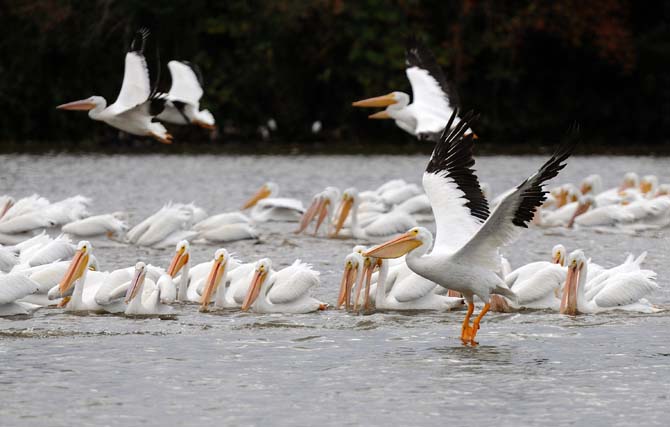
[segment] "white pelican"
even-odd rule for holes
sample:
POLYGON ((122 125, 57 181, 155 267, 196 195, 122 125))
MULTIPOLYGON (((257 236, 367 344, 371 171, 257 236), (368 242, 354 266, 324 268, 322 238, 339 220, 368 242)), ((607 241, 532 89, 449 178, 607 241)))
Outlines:
POLYGON ((83 219, 70 222, 62 226, 61 231, 74 236, 87 237, 106 236, 110 238, 118 238, 129 229, 125 220, 126 214, 122 212, 116 212, 116 213, 91 216, 83 219))
POLYGON ((591 296, 587 294, 587 288, 588 262, 582 250, 575 250, 568 258, 568 273, 559 310, 562 314, 597 313, 605 311, 618 310, 648 312, 659 311, 643 298, 660 287, 655 283, 656 275, 653 271, 639 269, 609 276, 591 296))
POLYGON ((163 299, 168 301, 175 296, 177 301, 186 302, 200 302, 200 296, 197 291, 198 286, 202 280, 206 277, 211 268, 212 261, 208 261, 191 267, 190 256, 190 244, 185 240, 180 242, 176 245, 175 254, 168 268, 166 275, 160 278, 158 282, 167 281, 164 286, 162 284, 163 293, 172 293, 169 297, 163 299), (172 283, 173 292, 165 289, 169 283, 172 283))
POLYGON ((431 235, 427 229, 420 227, 413 228, 398 237, 368 251, 363 255, 381 258, 395 258, 407 254, 406 263, 412 271, 448 289, 460 292, 468 303, 468 310, 462 326, 461 338, 464 343, 476 344, 475 339, 482 318, 490 308, 490 294, 504 295, 514 301, 518 298, 497 274, 500 267, 499 247, 509 244, 532 219, 535 209, 545 201, 547 192, 541 186, 554 176, 565 166, 562 162, 568 158, 576 144, 576 138, 569 139, 557 151, 537 172, 524 181, 513 191, 508 193, 490 215, 477 178, 471 167, 474 163, 472 155, 472 138, 462 137, 472 115, 466 114, 461 122, 451 132, 448 125, 434 150, 423 178, 424 188, 430 199, 435 216, 437 234, 432 252, 428 253, 430 249, 431 235), (470 318, 474 310, 474 295, 486 303, 471 327, 470 318))
POLYGON ((201 311, 207 311, 209 303, 213 301, 215 308, 238 308, 242 306, 248 289, 249 281, 250 277, 254 270, 255 265, 251 263, 241 264, 229 255, 225 249, 219 249, 215 253, 213 262, 208 276, 198 287, 198 291, 201 296, 201 311))
POLYGON ((545 261, 532 262, 503 275, 505 283, 517 296, 517 303, 510 302, 500 295, 491 296, 491 310, 497 312, 508 312, 514 309, 526 308, 533 309, 549 309, 558 310, 560 303, 560 289, 566 278, 565 259, 567 255, 565 247, 559 243, 552 248, 551 262, 545 261))
POLYGON ((250 224, 244 223, 238 223, 236 224, 229 224, 223 225, 217 228, 213 228, 198 232, 198 236, 210 242, 217 243, 221 243, 232 242, 242 240, 254 240, 258 239, 258 233, 250 224))
POLYGON ((203 220, 196 223, 193 227, 194 230, 201 231, 218 228, 224 225, 247 223, 249 223, 249 218, 241 212, 226 212, 210 216, 203 220))
POLYGON ((100 96, 93 96, 89 98, 60 105, 56 108, 64 110, 87 111, 90 118, 94 120, 102 121, 113 127, 134 135, 145 136, 150 136, 162 143, 168 144, 172 143, 172 137, 162 124, 153 120, 162 107, 157 108, 157 104, 162 104, 164 100, 153 97, 151 87, 148 68, 143 52, 149 32, 145 29, 141 29, 137 33, 126 55, 123 83, 116 101, 108 107, 105 99, 100 96))
POLYGON ((263 185, 250 199, 246 201, 242 208, 244 210, 252 207, 250 215, 252 220, 259 222, 277 221, 288 222, 296 222, 300 220, 302 215, 305 211, 301 201, 296 199, 287 198, 271 197, 277 195, 279 191, 278 185, 273 182, 268 182, 263 185))
POLYGON ((6 316, 21 315, 28 314, 41 307, 36 305, 30 303, 17 301, 38 291, 40 285, 22 274, 7 274, 5 275, 0 275, 0 317, 6 316))
POLYGON ((325 220, 327 226, 326 235, 329 235, 332 231, 331 229, 335 212, 335 206, 340 196, 340 192, 338 188, 330 186, 313 196, 311 204, 304 213, 301 218, 299 228, 296 232, 296 235, 304 231, 316 217, 316 223, 313 235, 317 235, 319 229, 325 220))
POLYGON ((177 125, 192 124, 211 130, 215 129, 215 120, 212 114, 207 110, 200 110, 200 100, 203 95, 203 79, 200 70, 196 65, 186 61, 179 61, 173 60, 168 62, 168 67, 171 75, 172 83, 169 91, 165 96, 166 101, 164 110, 156 117, 159 120, 177 125))
POLYGON ((340 285, 340 289, 337 302, 335 308, 340 309, 344 305, 346 310, 351 309, 351 293, 354 285, 361 286, 364 272, 364 259, 361 253, 355 251, 345 256, 345 265, 340 285))
POLYGON ((127 289, 124 302, 127 304, 125 311, 125 315, 153 315, 170 313, 172 308, 161 303, 161 290, 159 286, 151 280, 146 278, 147 272, 147 267, 145 263, 140 261, 136 264, 134 276, 127 289), (149 287, 149 293, 144 290, 145 285, 149 287))
POLYGON ((271 259, 265 258, 256 262, 255 271, 241 309, 245 312, 251 308, 254 312, 263 313, 307 313, 325 309, 329 306, 313 298, 308 294, 308 290, 319 283, 319 273, 313 270, 310 265, 297 260, 290 266, 278 271, 272 270, 271 259))
POLYGON ((393 210, 387 213, 375 213, 367 217, 366 222, 361 225, 359 215, 360 198, 358 192, 355 188, 349 188, 343 192, 341 204, 338 209, 339 215, 332 237, 338 236, 351 212, 351 221, 350 225, 351 236, 357 239, 366 239, 370 237, 381 236, 386 236, 397 233, 417 225, 416 221, 410 214, 397 210, 393 210))
POLYGON ((192 204, 172 203, 170 202, 158 211, 141 222, 134 227, 127 233, 126 237, 129 242, 141 246, 147 246, 160 247, 171 246, 176 244, 183 240, 190 240, 196 237, 198 233, 190 229, 193 223, 200 221, 203 214, 200 208, 192 204))
POLYGON ((15 203, 15 199, 10 196, 5 195, 1 195, 3 196, 0 196, 0 219, 4 218, 3 217, 7 212, 13 205, 15 203))
POLYGON ((0 272, 9 272, 15 265, 19 264, 19 259, 17 254, 13 251, 0 245, 0 272))
POLYGON ((54 227, 58 224, 46 214, 50 203, 47 199, 37 195, 33 195, 19 200, 8 209, 0 220, 0 233, 7 234, 15 234, 27 232, 39 229, 54 227))
POLYGON ((108 310, 96 302, 96 294, 108 273, 100 273, 93 271, 89 271, 89 265, 91 261, 92 249, 90 242, 86 241, 80 241, 74 256, 65 275, 57 286, 49 292, 49 299, 55 299, 64 296, 65 311, 88 311, 103 312, 108 310), (88 278, 89 273, 94 277, 88 278))
POLYGON ((386 109, 369 116, 370 119, 393 119, 398 127, 420 139, 426 139, 436 141, 447 124, 456 106, 455 91, 447 82, 442 70, 429 50, 415 41, 411 41, 406 52, 406 74, 412 88, 413 101, 410 105, 410 96, 403 92, 394 91, 386 95, 355 102, 351 105, 358 107, 387 107, 386 109))

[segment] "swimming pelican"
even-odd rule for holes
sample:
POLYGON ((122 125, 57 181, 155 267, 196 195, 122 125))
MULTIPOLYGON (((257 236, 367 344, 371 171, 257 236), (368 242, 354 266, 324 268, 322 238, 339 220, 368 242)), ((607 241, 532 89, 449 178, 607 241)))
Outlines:
POLYGON ((500 268, 499 247, 509 244, 532 219, 535 209, 545 201, 547 192, 542 187, 543 183, 557 175, 576 145, 576 138, 568 139, 538 171, 525 180, 513 191, 508 193, 490 215, 477 178, 471 167, 475 162, 472 156, 473 138, 462 137, 473 115, 467 113, 461 122, 450 132, 446 126, 443 136, 436 146, 423 178, 424 188, 430 199, 435 215, 437 234, 432 252, 428 253, 432 235, 428 230, 422 227, 415 227, 398 237, 367 251, 364 255, 379 258, 394 258, 407 254, 406 263, 412 271, 446 288, 460 292, 468 303, 468 310, 462 326, 461 338, 464 343, 476 344, 475 339, 481 320, 489 309, 491 294, 499 294, 516 301, 517 297, 496 273, 500 268), (474 310, 474 299, 475 294, 486 304, 470 326, 470 318, 474 310))
POLYGON ((651 312, 659 310, 643 298, 660 287, 655 283, 656 275, 653 271, 649 270, 634 269, 623 273, 612 275, 603 280, 600 287, 589 296, 587 292, 588 261, 582 250, 575 250, 568 258, 568 271, 560 306, 560 313, 574 315, 581 313, 585 314, 616 310, 651 312))
POLYGON ((92 249, 90 242, 86 241, 80 241, 74 256, 70 263, 69 268, 57 287, 53 289, 49 293, 49 299, 55 299, 64 296, 65 311, 88 311, 103 312, 108 310, 96 302, 95 297, 107 274, 93 271, 89 272, 89 266, 91 261, 92 249), (89 278, 90 273, 93 277, 89 278))
POLYGON ((332 237, 338 236, 344 225, 346 220, 351 212, 351 236, 357 239, 366 239, 370 237, 381 236, 386 236, 397 233, 417 225, 416 220, 410 215, 399 210, 391 210, 390 212, 381 214, 375 213, 369 216, 364 224, 360 224, 359 213, 360 200, 358 192, 355 188, 349 188, 342 193, 342 200, 338 209, 339 215, 332 237))
POLYGON ((215 308, 238 308, 242 306, 248 289, 248 284, 255 267, 253 263, 242 264, 238 261, 230 256, 225 249, 218 249, 215 253, 213 262, 208 276, 198 287, 198 291, 201 296, 201 311, 208 311, 209 303, 213 300, 215 308))
POLYGON ((202 209, 191 203, 190 204, 174 203, 170 202, 158 211, 141 222, 134 227, 127 233, 126 237, 129 242, 141 246, 149 246, 158 247, 173 246, 183 240, 190 240, 196 237, 198 233, 190 229, 193 223, 199 222, 206 214, 202 209))
POLYGON ((148 67, 143 53, 149 30, 141 29, 137 33, 131 44, 125 58, 125 65, 123 82, 117 100, 111 105, 107 107, 106 100, 100 96, 93 96, 89 98, 60 105, 56 108, 64 110, 81 111, 89 111, 88 116, 94 120, 102 121, 113 127, 134 135, 145 136, 150 136, 162 143, 168 144, 172 143, 172 138, 163 125, 153 120, 163 107, 164 100, 152 96, 148 67))
POLYGON ((172 83, 169 91, 165 97, 166 101, 164 110, 156 117, 159 120, 177 125, 192 124, 211 130, 215 129, 215 120, 212 114, 207 110, 200 110, 200 100, 203 95, 203 79, 199 67, 189 62, 172 60, 168 62, 168 66, 172 79, 172 83))
POLYGON ((309 265, 297 260, 290 266, 278 271, 272 270, 272 264, 270 259, 264 258, 256 262, 255 271, 241 309, 245 311, 251 309, 259 313, 307 313, 325 309, 329 306, 313 298, 308 294, 308 290, 319 283, 319 273, 309 265))
POLYGON ((342 276, 338 298, 335 308, 340 309, 344 304, 345 310, 351 310, 351 305, 352 289, 354 285, 361 286, 364 272, 364 258, 360 252, 355 251, 345 256, 345 262, 344 271, 342 276))
POLYGON ((116 213, 91 216, 83 219, 70 222, 62 226, 61 231, 74 236, 87 237, 106 236, 109 238, 118 238, 129 229, 125 220, 126 214, 122 212, 116 212, 116 213))
POLYGON ((39 290, 39 284, 21 274, 7 274, 5 275, 0 275, 0 317, 18 315, 23 315, 28 314, 41 307, 40 306, 25 302, 17 301, 36 292, 39 290))
POLYGON ((279 221, 286 222, 296 222, 300 220, 305 210, 300 200, 289 198, 270 197, 278 195, 279 187, 275 182, 268 182, 263 185, 250 199, 246 201, 242 208, 244 210, 252 207, 250 215, 251 219, 257 222, 279 221))
POLYGON ((455 91, 448 83, 442 70, 429 50, 415 40, 410 40, 406 53, 406 74, 412 88, 413 101, 410 105, 410 96, 403 92, 394 91, 386 95, 355 102, 351 105, 358 107, 388 107, 384 110, 370 115, 369 119, 393 119, 398 127, 420 139, 426 139, 432 141, 437 141, 457 105, 455 91))
POLYGON ((316 217, 316 223, 313 235, 317 235, 319 229, 324 221, 327 223, 326 236, 332 232, 331 228, 335 211, 335 205, 340 196, 340 192, 338 188, 330 186, 313 196, 311 203, 301 218, 299 228, 296 232, 296 235, 304 231, 316 217))
POLYGON ((128 305, 125 310, 125 315, 152 315, 163 314, 171 312, 173 308, 161 303, 161 291, 159 286, 151 280, 146 278, 147 272, 147 267, 145 263, 140 261, 136 264, 134 276, 127 289, 124 302, 128 305), (149 287, 149 292, 145 292, 145 285, 149 287))

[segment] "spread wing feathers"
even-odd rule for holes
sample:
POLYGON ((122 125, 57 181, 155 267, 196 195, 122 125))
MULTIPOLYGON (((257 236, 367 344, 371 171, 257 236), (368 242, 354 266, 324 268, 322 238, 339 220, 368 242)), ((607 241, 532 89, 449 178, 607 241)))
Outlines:
POLYGON ((0 276, 0 305, 14 302, 16 300, 32 294, 38 291, 39 287, 37 283, 25 276, 18 274, 7 274, 9 275, 0 276))
POLYGON ((557 175, 565 166, 564 161, 570 156, 576 145, 578 139, 571 136, 563 143, 549 160, 534 174, 524 181, 504 198, 477 232, 458 252, 455 256, 466 262, 475 262, 492 269, 498 269, 499 263, 498 248, 509 244, 515 240, 522 229, 527 227, 527 223, 531 221, 535 211, 546 199, 547 191, 543 189, 543 184, 557 175))
MULTIPOLYGON (((407 43, 406 56, 406 65, 408 70, 414 68, 425 71, 422 80, 435 82, 432 84, 437 87, 441 96, 447 103, 449 107, 446 111, 450 111, 459 106, 459 102, 456 90, 447 79, 442 69, 437 62, 432 52, 415 38, 410 38, 407 43)), ((414 88, 414 83, 410 77, 410 82, 412 86, 416 103, 417 93, 414 88)), ((433 92, 437 95, 437 89, 433 92)), ((420 76, 417 72, 415 76, 420 76)))
POLYGON ((541 299, 560 287, 565 280, 567 274, 566 269, 557 265, 551 265, 537 272, 527 279, 515 284, 512 291, 517 294, 518 300, 518 304, 524 305, 541 299))
POLYGON ((659 288, 658 284, 655 281, 656 277, 656 273, 650 270, 639 270, 618 275, 608 280, 604 287, 594 298, 594 302, 600 307, 613 307, 631 304, 636 302, 659 288))
POLYGON ((423 177, 423 187, 430 201, 436 222, 436 242, 435 247, 456 250, 466 243, 471 236, 480 228, 482 223, 489 217, 489 207, 475 172, 472 168, 475 162, 472 154, 473 140, 470 136, 463 137, 463 133, 476 118, 472 112, 466 113, 461 121, 451 131, 449 127, 456 115, 455 110, 434 150, 423 177))
POLYGON ((389 295, 390 297, 394 297, 398 302, 411 302, 419 299, 427 295, 432 292, 436 285, 435 283, 416 274, 413 273, 395 283, 389 295))
POLYGON ((198 69, 191 63, 172 60, 167 64, 171 74, 172 82, 171 87, 168 94, 171 99, 185 102, 197 107, 203 94, 202 79, 198 69))
POLYGON ((143 103, 148 100, 151 94, 151 89, 148 66, 143 51, 145 43, 149 33, 144 29, 138 31, 129 51, 126 55, 123 82, 118 96, 115 102, 107 108, 112 113, 117 115, 125 112, 143 103), (141 43, 137 40, 141 37, 141 43))
POLYGON ((274 304, 284 304, 292 302, 298 299, 307 293, 311 288, 319 283, 319 272, 313 270, 310 265, 303 263, 298 259, 292 265, 275 273, 275 278, 274 283, 267 296, 269 301, 274 304))

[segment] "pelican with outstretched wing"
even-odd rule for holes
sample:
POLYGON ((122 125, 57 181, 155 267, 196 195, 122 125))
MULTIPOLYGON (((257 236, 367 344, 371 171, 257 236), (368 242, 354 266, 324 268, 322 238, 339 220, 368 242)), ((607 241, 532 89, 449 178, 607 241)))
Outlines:
POLYGON ((186 61, 179 61, 173 60, 168 63, 168 68, 171 74, 172 82, 169 92, 165 96, 166 101, 164 110, 156 117, 164 122, 181 125, 193 124, 211 130, 215 129, 215 119, 209 110, 200 110, 200 100, 203 95, 203 79, 200 70, 196 65, 186 61))

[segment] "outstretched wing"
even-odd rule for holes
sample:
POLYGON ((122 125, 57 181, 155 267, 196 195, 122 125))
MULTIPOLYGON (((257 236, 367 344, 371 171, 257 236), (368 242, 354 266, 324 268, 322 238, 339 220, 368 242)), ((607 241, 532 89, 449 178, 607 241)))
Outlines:
POLYGON ((527 223, 531 221, 535 211, 546 199, 547 191, 543 189, 543 184, 554 177, 566 166, 564 162, 572 153, 577 143, 576 127, 570 132, 568 137, 549 160, 536 172, 503 198, 479 230, 454 256, 465 262, 474 263, 485 266, 491 269, 497 269, 499 265, 498 248, 509 244, 515 240, 522 229, 527 228, 527 223))
POLYGON ((471 122, 476 119, 472 112, 465 114, 462 120, 454 129, 450 130, 450 126, 457 113, 455 110, 434 150, 423 177, 423 186, 432 207, 436 223, 436 233, 435 250, 455 251, 464 245, 480 228, 489 215, 488 203, 482 192, 480 184, 472 167, 475 163, 472 155, 473 141, 471 136, 462 136, 471 122))
POLYGON ((199 101, 203 95, 202 80, 200 72, 194 65, 187 62, 177 61, 173 60, 168 63, 168 67, 170 71, 172 80, 172 84, 168 94, 171 99, 187 103, 195 106, 199 106, 199 101))
POLYGON ((144 49, 146 41, 149 35, 149 31, 145 29, 140 29, 137 33, 126 55, 125 62, 124 77, 120 92, 115 102, 107 108, 110 112, 117 115, 127 111, 146 102, 151 94, 150 80, 148 66, 144 54, 144 49))
POLYGON ((415 39, 409 39, 406 51, 406 73, 412 87, 413 98, 412 105, 416 112, 417 124, 416 135, 431 134, 441 131, 458 104, 455 92, 450 86, 441 68, 430 51, 415 39))

